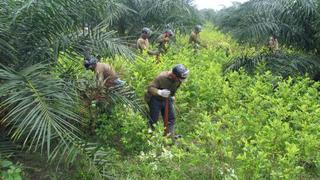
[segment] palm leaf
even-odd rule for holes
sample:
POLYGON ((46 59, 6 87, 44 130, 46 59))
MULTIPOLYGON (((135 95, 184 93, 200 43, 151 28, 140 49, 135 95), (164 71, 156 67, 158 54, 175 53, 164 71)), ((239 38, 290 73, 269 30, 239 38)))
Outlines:
POLYGON ((114 101, 112 102, 119 102, 125 105, 134 110, 139 112, 145 117, 149 116, 145 109, 143 100, 139 99, 134 90, 130 87, 126 85, 117 85, 119 86, 110 87, 106 92, 107 97, 108 97, 114 101))
POLYGON ((49 155, 54 145, 52 140, 66 141, 66 139, 71 138, 77 139, 79 131, 76 126, 80 123, 78 115, 74 113, 75 102, 74 101, 75 93, 72 88, 67 86, 65 82, 51 74, 47 73, 48 67, 46 65, 38 64, 31 66, 18 73, 11 69, 1 65, 0 73, 0 77, 3 81, 3 84, 0 88, 1 93, 2 91, 0 109, 8 112, 0 122, 5 125, 10 129, 10 136, 14 141, 21 142, 24 148, 32 149, 36 150, 40 149, 42 153, 45 149, 49 155))
MULTIPOLYGON (((116 1, 94 0, 84 1, 72 0, 68 1, 62 0, 54 0, 37 1, 29 0, 27 1, 16 1, 9 4, 4 4, 5 8, 1 8, 0 19, 4 19, 4 24, 7 28, 0 28, 1 35, 7 35, 4 39, 0 37, 0 48, 7 48, 10 44, 16 50, 15 54, 19 60, 19 66, 23 67, 40 62, 55 62, 61 53, 67 51, 73 53, 77 51, 73 48, 88 42, 93 48, 97 48, 101 55, 115 56, 114 52, 132 59, 131 51, 126 46, 125 39, 115 38, 115 32, 109 31, 109 25, 121 15, 131 10, 124 5, 116 1), (83 31, 85 24, 88 24, 90 36, 87 36, 83 31), (7 44, 5 42, 10 40, 13 43, 7 44), (94 42, 99 40, 99 44, 94 42)), ((17 64, 11 62, 11 58, 7 60, 13 64, 17 64)), ((4 52, 14 52, 12 50, 4 52)))
POLYGON ((121 38, 115 37, 116 33, 115 31, 107 31, 106 26, 103 26, 103 24, 100 24, 100 25, 96 27, 92 33, 90 33, 88 38, 85 42, 88 47, 90 47, 99 54, 105 57, 112 56, 118 54, 123 56, 127 59, 133 60, 134 56, 132 52, 129 48, 124 38, 121 38))
POLYGON ((49 160, 59 159, 62 161, 72 163, 77 163, 76 161, 77 157, 81 156, 88 160, 88 164, 91 164, 92 166, 91 172, 97 172, 96 176, 102 179, 105 178, 110 179, 114 179, 118 176, 111 169, 117 169, 117 165, 116 161, 118 158, 116 152, 110 148, 106 147, 99 143, 94 143, 82 140, 71 140, 68 144, 64 143, 59 143, 54 150, 49 160))
POLYGON ((217 13, 217 23, 222 30, 231 32, 237 38, 242 41, 246 41, 254 43, 259 42, 263 45, 268 35, 276 35, 281 43, 291 45, 308 50, 313 50, 318 47, 317 38, 315 38, 318 31, 315 25, 320 16, 318 9, 320 3, 315 0, 299 0, 295 1, 279 0, 251 0, 239 6, 228 8, 220 13, 217 13))
POLYGON ((281 52, 276 53, 263 53, 256 56, 251 57, 245 56, 236 58, 228 63, 224 65, 224 73, 231 71, 238 70, 243 67, 244 69, 251 73, 254 71, 258 64, 265 63, 267 69, 273 72, 274 74, 279 75, 284 77, 302 75, 302 76, 307 74, 312 77, 313 77, 320 72, 320 59, 314 56, 309 56, 298 54, 288 54, 281 52))
MULTIPOLYGON (((1 132, 0 139, 0 157, 6 157, 10 156, 15 155, 19 152, 19 148, 10 140, 11 139, 7 137, 6 134, 2 133, 1 132)), ((4 131, 5 133, 4 129, 1 129, 3 133, 4 131)))

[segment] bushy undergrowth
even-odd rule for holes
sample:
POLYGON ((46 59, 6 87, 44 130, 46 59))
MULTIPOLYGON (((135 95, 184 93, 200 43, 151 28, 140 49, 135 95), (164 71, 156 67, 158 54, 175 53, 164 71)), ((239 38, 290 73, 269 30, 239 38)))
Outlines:
MULTIPOLYGON (((319 83, 315 83, 307 78, 284 79, 272 75, 269 71, 250 76, 243 71, 230 73, 222 75, 222 64, 229 60, 225 53, 225 49, 217 46, 219 43, 228 46, 238 53, 244 47, 239 47, 229 39, 216 32, 201 32, 209 45, 208 49, 202 49, 196 54, 189 48, 179 48, 182 44, 186 44, 186 38, 178 37, 177 45, 173 44, 170 50, 166 55, 161 57, 161 63, 156 64, 153 57, 144 57, 133 64, 123 65, 124 60, 120 60, 112 62, 122 74, 123 78, 135 89, 138 95, 142 98, 148 84, 157 74, 164 70, 170 70, 174 64, 183 63, 190 69, 190 75, 187 81, 181 86, 176 96, 176 132, 185 136, 173 146, 166 139, 161 136, 162 123, 159 123, 158 131, 152 135, 145 134, 146 120, 121 107, 98 129, 99 134, 107 140, 115 134, 121 134, 121 140, 125 145, 124 151, 134 151, 141 154, 137 156, 125 156, 122 167, 119 171, 119 176, 124 178, 139 179, 249 179, 297 179, 320 178, 320 154, 318 150, 320 146, 320 128, 319 83)), ((253 49, 246 49, 247 53, 254 53, 253 49)))
MULTIPOLYGON (((200 35, 209 48, 202 48, 196 53, 187 45, 188 37, 178 35, 166 55, 161 56, 161 63, 155 63, 155 57, 143 56, 137 59, 135 63, 129 63, 123 58, 103 60, 114 66, 122 79, 135 90, 136 94, 142 99, 149 83, 156 75, 165 70, 169 70, 176 64, 183 63, 190 71, 190 75, 185 83, 181 86, 176 95, 175 107, 176 113, 176 132, 184 136, 174 144, 169 139, 162 136, 163 125, 160 120, 154 134, 147 134, 147 118, 122 104, 117 105, 107 111, 101 109, 102 105, 93 106, 89 104, 91 111, 91 121, 94 125, 96 137, 100 143, 117 150, 121 156, 115 156, 113 162, 118 162, 114 166, 110 163, 107 167, 116 178, 125 179, 311 179, 316 179, 320 177, 320 110, 319 83, 315 83, 307 77, 283 78, 272 74, 263 67, 257 70, 254 75, 249 75, 243 70, 223 74, 223 65, 233 58, 245 55, 258 55, 262 50, 238 45, 230 38, 210 27, 200 35)), ((80 79, 92 77, 90 73, 80 74, 76 75, 80 79)), ((89 174, 84 169, 80 173, 89 174)))
POLYGON ((0 177, 1 179, 12 180, 21 180, 22 178, 22 171, 19 165, 15 164, 8 160, 3 158, 1 158, 0 161, 0 177))

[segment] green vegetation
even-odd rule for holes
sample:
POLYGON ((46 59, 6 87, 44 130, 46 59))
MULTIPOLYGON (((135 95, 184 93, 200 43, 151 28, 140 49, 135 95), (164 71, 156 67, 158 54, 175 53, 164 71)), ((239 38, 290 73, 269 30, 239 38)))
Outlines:
POLYGON ((1 171, 0 175, 1 179, 16 180, 21 180, 21 168, 16 165, 15 166, 12 162, 5 159, 0 159, 1 171))
MULTIPOLYGON (((296 1, 287 4, 283 0, 272 1, 254 0, 217 12, 207 11, 199 12, 190 5, 190 1, 148 1, 144 0, 126 1, 89 0, 85 1, 66 0, 24 1, 6 0, 0 3, 0 120, 1 124, 0 149, 0 179, 209 179, 320 179, 320 172, 320 83, 316 81, 319 74, 318 42, 319 32, 319 1, 296 1), (175 101, 176 117, 176 132, 184 136, 175 143, 163 136, 163 123, 159 122, 153 134, 147 134, 147 112, 143 98, 148 84, 156 75, 178 63, 184 64, 190 71, 189 77, 177 92, 175 101), (137 56, 130 46, 143 25, 155 30, 155 35, 167 25, 176 31, 176 35, 166 54, 161 57, 161 63, 155 64, 155 57, 145 55, 137 56), (93 49, 91 53, 102 56, 101 61, 112 64, 122 79, 127 82, 124 86, 101 89, 96 87, 94 74, 83 68, 83 56, 89 49, 93 49), (201 34, 201 40, 208 46, 196 52, 188 45, 188 32, 196 23, 212 19, 217 28, 208 23, 201 34), (244 20, 253 11, 253 7, 259 7, 260 13, 272 16, 278 24, 268 25, 269 21, 264 21, 258 28, 244 20), (273 53, 266 51, 264 39, 275 29, 279 31, 280 51, 273 53), (312 33, 301 30, 303 20, 307 16, 312 24, 312 33), (252 27, 257 31, 248 36, 236 36, 245 27, 252 27), (288 8, 294 13, 289 20, 285 16, 288 8), (293 18, 302 11, 306 11, 301 18, 293 18), (280 28, 291 27, 285 32, 280 28), (264 7, 274 5, 275 9, 264 7), (232 33, 225 35, 220 31, 232 33), (302 38, 306 43, 299 43, 302 38)), ((259 16, 267 20, 272 17, 259 16)))

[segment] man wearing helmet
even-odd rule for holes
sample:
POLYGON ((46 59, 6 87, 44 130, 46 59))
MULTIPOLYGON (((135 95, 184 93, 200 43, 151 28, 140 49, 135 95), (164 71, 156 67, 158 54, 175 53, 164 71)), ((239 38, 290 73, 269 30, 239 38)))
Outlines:
POLYGON ((165 115, 165 111, 166 105, 165 100, 168 99, 168 123, 169 121, 168 128, 168 133, 174 138, 174 131, 175 117, 173 103, 174 97, 177 90, 180 86, 182 82, 186 79, 189 73, 189 70, 185 68, 183 64, 179 64, 173 67, 172 71, 166 71, 159 74, 151 83, 148 87, 147 91, 145 95, 145 99, 148 104, 150 112, 149 126, 153 131, 154 125, 158 120, 160 111, 164 120, 165 115))
POLYGON ((103 63, 99 63, 95 57, 91 56, 87 56, 85 59, 84 65, 86 69, 86 70, 90 70, 94 71, 96 75, 97 85, 98 86, 102 87, 104 86, 109 87, 117 85, 121 85, 124 84, 124 81, 120 80, 111 66, 107 64, 103 63))
POLYGON ((151 30, 149 28, 145 27, 142 30, 142 31, 141 35, 137 41, 137 47, 139 50, 141 54, 145 51, 149 52, 148 51, 149 43, 148 37, 149 38, 151 34, 151 30))
POLYGON ((191 33, 189 40, 189 44, 190 44, 195 48, 193 49, 197 49, 201 46, 205 46, 203 45, 202 45, 200 41, 200 37, 199 33, 202 31, 202 27, 200 25, 196 25, 194 28, 194 29, 191 33))
POLYGON ((157 55, 156 60, 157 58, 157 62, 160 62, 160 55, 161 53, 165 53, 167 50, 167 45, 170 40, 170 38, 174 36, 174 34, 172 30, 169 29, 164 32, 164 33, 159 36, 157 41, 158 43, 158 50, 156 54, 157 55))

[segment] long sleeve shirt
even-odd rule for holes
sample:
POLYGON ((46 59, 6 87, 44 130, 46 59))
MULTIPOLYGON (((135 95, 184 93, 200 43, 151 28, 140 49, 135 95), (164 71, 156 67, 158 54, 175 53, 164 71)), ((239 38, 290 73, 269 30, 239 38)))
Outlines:
POLYGON ((196 33, 192 31, 192 32, 189 38, 189 43, 192 44, 196 44, 200 45, 200 38, 199 34, 196 33))
POLYGON ((112 85, 117 78, 118 78, 115 72, 111 66, 107 64, 101 63, 97 63, 95 70, 96 77, 97 83, 98 86, 102 86, 106 85, 107 86, 112 85))
POLYGON ((171 71, 166 71, 161 73, 150 83, 150 84, 148 87, 148 92, 147 90, 146 96, 149 96, 149 99, 151 96, 155 96, 161 99, 162 99, 162 97, 158 95, 157 91, 162 89, 166 89, 170 90, 171 94, 169 95, 174 96, 181 83, 180 82, 173 79, 171 75, 171 71))
POLYGON ((143 50, 148 50, 149 44, 149 43, 148 39, 143 39, 141 36, 137 41, 137 47, 140 51, 142 54, 143 50))

